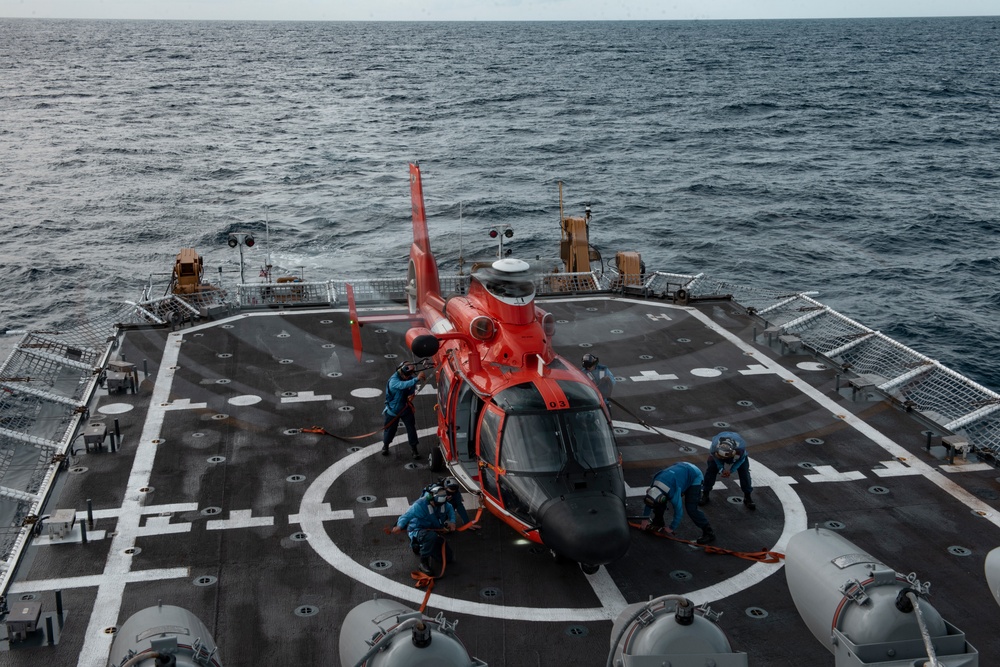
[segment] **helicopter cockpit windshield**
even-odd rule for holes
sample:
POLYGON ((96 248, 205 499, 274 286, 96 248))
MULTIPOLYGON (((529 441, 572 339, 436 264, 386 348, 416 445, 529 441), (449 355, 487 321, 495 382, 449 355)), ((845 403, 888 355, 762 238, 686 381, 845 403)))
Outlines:
POLYGON ((504 468, 511 473, 557 473, 563 470, 571 459, 587 470, 610 466, 616 463, 615 446, 608 424, 600 407, 578 411, 549 412, 540 414, 509 414, 505 422, 501 447, 501 461, 504 468))
POLYGON ((600 406, 600 400, 593 388, 581 383, 560 383, 567 401, 566 410, 550 410, 535 387, 530 384, 517 385, 498 394, 497 402, 507 414, 503 427, 500 448, 501 467, 512 473, 541 474, 555 474, 563 470, 572 459, 587 471, 617 464, 615 444, 609 424, 600 406))

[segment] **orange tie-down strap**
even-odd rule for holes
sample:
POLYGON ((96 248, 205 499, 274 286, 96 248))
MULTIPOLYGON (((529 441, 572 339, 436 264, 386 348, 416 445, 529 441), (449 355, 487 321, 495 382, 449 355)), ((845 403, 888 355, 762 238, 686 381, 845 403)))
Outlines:
MULTIPOLYGON (((365 439, 387 430, 399 420, 399 416, 397 416, 382 428, 365 434, 354 436, 340 436, 330 432, 324 428, 316 425, 309 427, 300 428, 299 431, 303 433, 310 433, 330 436, 337 439, 347 442, 354 440, 365 439)), ((411 408, 412 408, 412 395, 409 399, 411 408)))
POLYGON ((419 610, 422 615, 425 612, 429 598, 434 588, 435 580, 443 577, 445 573, 447 563, 446 554, 447 544, 442 540, 440 559, 442 564, 440 573, 436 575, 430 575, 418 570, 412 570, 410 576, 415 582, 415 588, 427 588, 419 610))
POLYGON ((650 534, 670 539, 674 541, 690 545, 702 549, 708 554, 721 554, 734 556, 748 560, 764 563, 778 563, 785 558, 784 554, 772 551, 743 552, 726 549, 709 545, 705 545, 699 544, 693 541, 685 540, 664 532, 647 530, 642 527, 641 523, 629 522, 630 526, 650 534))
POLYGON ((310 433, 330 436, 339 440, 348 441, 369 438, 379 433, 384 429, 380 429, 366 434, 355 436, 340 436, 330 432, 324 428, 319 426, 314 426, 312 427, 306 427, 299 429, 300 432, 305 433, 310 433))

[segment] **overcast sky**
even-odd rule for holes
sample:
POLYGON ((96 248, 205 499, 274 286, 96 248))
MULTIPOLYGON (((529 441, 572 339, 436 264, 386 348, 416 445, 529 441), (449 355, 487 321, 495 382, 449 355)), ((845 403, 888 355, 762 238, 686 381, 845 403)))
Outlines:
POLYGON ((876 17, 903 16, 971 16, 1000 14, 1000 0, 0 0, 0 17, 250 20, 402 20, 653 20, 876 17))

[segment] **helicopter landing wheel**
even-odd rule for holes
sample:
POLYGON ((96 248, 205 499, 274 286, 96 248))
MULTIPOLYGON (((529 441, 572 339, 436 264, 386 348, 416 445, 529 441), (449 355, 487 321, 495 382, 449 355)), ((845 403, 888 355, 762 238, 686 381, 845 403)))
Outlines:
POLYGON ((579 563, 580 568, 584 574, 591 575, 595 574, 600 570, 600 565, 596 565, 583 563, 579 563))
POLYGON ((429 456, 428 464, 432 472, 440 472, 445 469, 444 458, 438 445, 431 448, 429 456))

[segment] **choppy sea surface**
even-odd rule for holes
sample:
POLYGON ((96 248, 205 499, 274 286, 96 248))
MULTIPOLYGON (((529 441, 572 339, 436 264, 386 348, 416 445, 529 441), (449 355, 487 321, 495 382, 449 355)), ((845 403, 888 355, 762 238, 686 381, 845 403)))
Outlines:
POLYGON ((0 329, 66 328, 136 297, 150 275, 168 272, 180 247, 196 247, 211 274, 233 285, 239 274, 239 254, 225 244, 230 232, 253 231, 259 243, 245 254, 249 280, 269 258, 277 273, 299 273, 309 279, 402 273, 410 240, 407 162, 421 161, 433 247, 445 272, 457 267, 457 256, 484 256, 494 251, 485 231, 493 224, 511 224, 516 234, 507 245, 517 255, 558 254, 558 181, 562 181, 568 214, 592 207, 591 239, 609 258, 617 249, 640 250, 649 269, 708 275, 752 286, 818 292, 818 300, 994 389, 1000 389, 1000 220, 1000 17, 972 18, 686 22, 440 23, 313 23, 0 20, 0 329))

